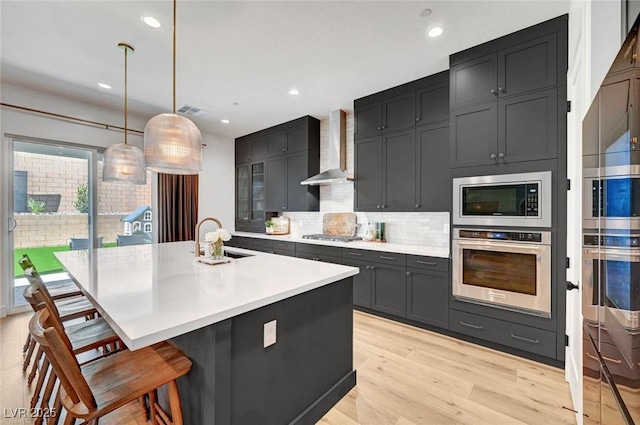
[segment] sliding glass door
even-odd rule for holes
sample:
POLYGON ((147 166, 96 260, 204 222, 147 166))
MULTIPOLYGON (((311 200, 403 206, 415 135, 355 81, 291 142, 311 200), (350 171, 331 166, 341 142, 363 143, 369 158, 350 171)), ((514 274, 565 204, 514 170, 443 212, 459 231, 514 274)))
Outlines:
POLYGON ((13 169, 9 173, 12 189, 9 194, 9 241, 8 264, 13 264, 6 279, 11 282, 8 303, 9 314, 30 309, 22 295, 27 282, 17 261, 25 254, 29 256, 47 284, 52 285, 69 280, 53 253, 57 251, 90 249, 151 242, 154 215, 151 209, 151 176, 147 175, 147 185, 138 186, 101 182, 103 161, 102 152, 94 148, 38 140, 10 139, 9 162, 13 169))

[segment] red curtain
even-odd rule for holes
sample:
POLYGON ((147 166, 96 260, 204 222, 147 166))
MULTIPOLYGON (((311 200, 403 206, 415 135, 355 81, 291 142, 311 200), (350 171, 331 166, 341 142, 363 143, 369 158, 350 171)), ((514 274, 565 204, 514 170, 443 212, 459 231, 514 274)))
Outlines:
POLYGON ((158 240, 160 243, 182 241, 195 240, 195 227, 197 223, 198 211, 198 175, 179 175, 165 174, 159 173, 158 178, 159 230, 158 240))

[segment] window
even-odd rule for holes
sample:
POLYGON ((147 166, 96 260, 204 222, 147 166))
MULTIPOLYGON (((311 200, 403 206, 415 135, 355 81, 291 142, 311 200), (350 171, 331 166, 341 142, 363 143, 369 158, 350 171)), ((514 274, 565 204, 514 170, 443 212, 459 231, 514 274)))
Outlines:
MULTIPOLYGON (((151 221, 152 219, 152 213, 151 211, 147 211, 144 213, 144 217, 143 220, 146 221, 151 221)), ((146 229, 146 226, 145 224, 145 228, 146 229)), ((145 232, 147 231, 145 230, 145 232)), ((151 231, 150 229, 149 231, 151 231)))
POLYGON ((134 222, 133 223, 133 233, 135 234, 141 231, 141 223, 137 221, 136 221, 134 222))
POLYGON ((151 233, 152 231, 152 224, 150 223, 145 223, 144 226, 144 233, 151 233))

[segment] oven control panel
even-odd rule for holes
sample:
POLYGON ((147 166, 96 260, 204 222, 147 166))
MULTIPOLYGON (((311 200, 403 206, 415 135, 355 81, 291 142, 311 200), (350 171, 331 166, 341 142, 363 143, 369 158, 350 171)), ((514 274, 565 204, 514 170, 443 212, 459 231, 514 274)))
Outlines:
POLYGON ((627 248, 640 248, 640 235, 613 235, 591 234, 584 234, 584 246, 591 246, 618 247, 627 248))
POLYGON ((534 242, 538 243, 542 242, 542 232, 516 232, 508 231, 464 230, 460 229, 458 235, 459 239, 475 239, 498 240, 505 241, 528 242, 534 242))

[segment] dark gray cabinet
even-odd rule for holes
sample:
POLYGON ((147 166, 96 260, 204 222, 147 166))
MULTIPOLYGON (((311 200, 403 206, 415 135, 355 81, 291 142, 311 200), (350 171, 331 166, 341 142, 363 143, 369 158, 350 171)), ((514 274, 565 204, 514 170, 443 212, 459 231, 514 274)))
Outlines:
POLYGON ((236 140, 235 149, 235 158, 236 164, 240 163, 258 161, 264 159, 266 156, 266 141, 264 136, 254 136, 252 137, 243 137, 236 140))
POLYGON ((309 193, 308 186, 301 185, 300 182, 308 177, 308 152, 303 151, 297 153, 284 155, 266 160, 266 210, 271 212, 288 211, 310 211, 317 210, 318 198, 309 193))
POLYGON ((416 113, 415 94, 412 90, 411 92, 387 98, 381 101, 376 101, 367 105, 362 105, 355 109, 355 115, 354 138, 360 138, 369 137, 373 135, 380 134, 384 131, 395 131, 415 127, 416 113))
POLYGON ((456 55, 452 55, 450 103, 452 108, 458 108, 472 104, 520 94, 557 85, 557 37, 554 32, 489 54, 459 63, 456 60, 456 55))
POLYGON ((500 320, 464 312, 453 310, 449 310, 449 329, 456 332, 521 350, 552 358, 556 357, 556 333, 549 331, 500 320))
POLYGON ((411 129, 383 135, 382 151, 382 160, 383 166, 381 175, 382 181, 382 191, 381 204, 379 210, 392 212, 410 211, 415 208, 415 161, 416 155, 415 130, 411 129))
POLYGON ((355 101, 355 131, 354 150, 355 162, 354 211, 384 211, 395 212, 418 211, 449 211, 448 185, 435 185, 434 182, 441 182, 443 175, 448 175, 449 137, 443 139, 441 135, 447 131, 449 113, 448 72, 443 72, 382 92, 355 101), (428 158, 426 164, 421 164, 424 158, 428 158), (432 191, 436 186, 439 192, 432 191))
POLYGON ((346 260, 345 259, 344 264, 350 266, 359 268, 359 274, 353 276, 353 301, 354 305, 371 309, 372 274, 371 265, 362 261, 346 260))
POLYGON ((304 124, 293 128, 281 129, 266 136, 266 155, 270 157, 280 155, 284 153, 302 151, 308 148, 307 143, 308 139, 307 128, 304 124))
POLYGON ((406 275, 404 266, 398 266, 374 263, 370 267, 372 278, 372 298, 371 309, 401 317, 406 317, 406 275))
POLYGON ((411 129, 355 141, 355 191, 355 211, 414 211, 415 199, 415 130, 411 129))
POLYGON ((445 81, 433 85, 416 91, 416 117, 415 119, 416 125, 423 126, 441 124, 449 120, 449 82, 445 81))
POLYGON ((565 102, 559 97, 566 97, 566 86, 562 79, 566 72, 566 59, 561 56, 566 53, 566 35, 567 19, 563 16, 450 56, 450 164, 452 168, 506 164, 527 161, 554 159, 558 156, 557 148, 565 102))
POLYGON ((354 186, 355 190, 354 203, 355 201, 354 211, 380 211, 381 200, 382 196, 382 136, 374 136, 369 138, 354 141, 354 169, 355 181, 354 186))
POLYGON ((447 121, 439 125, 416 128, 416 137, 415 168, 416 172, 415 195, 415 211, 450 211, 451 189, 448 183, 450 172, 449 165, 446 159, 449 155, 449 125, 447 121))
POLYGON ((450 292, 449 287, 449 274, 435 271, 431 271, 414 268, 407 268, 407 318, 430 325, 442 328, 448 328, 448 312, 449 314, 448 301, 450 292))
POLYGON ((495 165, 507 163, 544 159, 552 159, 557 157, 558 128, 558 106, 557 89, 553 88, 497 101, 478 104, 459 109, 451 110, 450 120, 451 134, 451 167, 464 167, 480 165, 495 165))
POLYGON ((283 211, 319 211, 319 186, 300 186, 301 181, 319 173, 320 151, 320 121, 310 116, 306 116, 289 122, 236 139, 236 230, 255 232, 264 232, 264 222, 269 213, 275 213, 283 211))
POLYGON ((266 211, 282 211, 286 210, 287 200, 287 164, 286 157, 283 155, 279 157, 270 159, 266 161, 266 173, 267 177, 266 182, 266 211))

